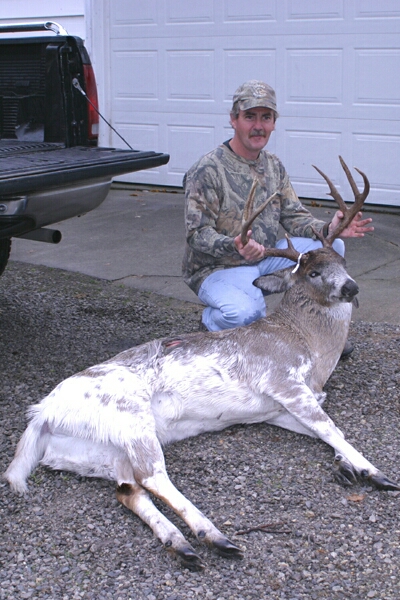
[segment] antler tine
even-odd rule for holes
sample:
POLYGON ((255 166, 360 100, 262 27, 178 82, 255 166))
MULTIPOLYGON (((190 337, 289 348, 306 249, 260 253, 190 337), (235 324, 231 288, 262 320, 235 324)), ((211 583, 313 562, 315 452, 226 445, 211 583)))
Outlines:
MULTIPOLYGON (((255 193, 258 181, 255 177, 248 198, 245 204, 242 221, 241 240, 244 247, 248 242, 248 238, 247 233, 252 224, 257 217, 264 209, 271 200, 280 194, 279 190, 270 195, 254 212, 253 209, 255 193)), ((283 249, 275 248, 264 248, 264 257, 270 256, 286 258, 297 263, 301 255, 294 247, 287 233, 285 236, 288 243, 288 247, 283 249)))
POLYGON ((287 238, 288 247, 279 249, 280 248, 265 248, 264 257, 279 257, 286 258, 294 262, 298 262, 300 257, 301 257, 301 253, 296 250, 288 234, 285 234, 286 240, 287 238))
POLYGON ((248 238, 247 233, 252 224, 257 217, 264 209, 271 200, 280 193, 277 191, 269 197, 253 212, 254 198, 257 185, 258 181, 255 177, 248 198, 245 204, 242 221, 241 240, 244 247, 248 242, 248 238))
POLYGON ((330 189, 330 193, 326 194, 332 196, 332 197, 337 203, 342 211, 344 212, 348 209, 343 200, 343 199, 338 191, 327 175, 320 170, 317 166, 313 165, 312 165, 320 175, 324 178, 328 185, 330 189))
POLYGON ((361 209, 370 191, 370 185, 367 176, 357 168, 354 169, 362 176, 364 184, 364 188, 362 192, 360 192, 348 167, 341 156, 339 156, 339 160, 348 180, 354 195, 355 200, 351 208, 348 208, 336 188, 327 176, 317 167, 313 165, 316 170, 318 171, 328 184, 331 192, 327 195, 331 195, 337 203, 344 216, 339 224, 334 231, 322 241, 325 242, 329 245, 336 239, 349 224, 361 209))
POLYGON ((248 223, 252 223, 254 219, 252 220, 252 214, 253 210, 255 193, 257 185, 257 178, 254 178, 249 194, 248 198, 245 204, 243 213, 242 220, 241 241, 244 246, 248 243, 248 238, 247 234, 248 228, 248 223))
POLYGON ((368 195, 370 190, 370 186, 369 181, 366 175, 360 170, 356 167, 354 167, 357 172, 362 176, 364 184, 363 192, 360 192, 349 169, 341 156, 339 156, 339 160, 348 180, 353 192, 355 198, 355 202, 353 206, 357 206, 356 213, 360 210, 364 203, 364 202, 368 195))
POLYGON ((242 221, 243 225, 245 223, 244 222, 248 220, 251 215, 253 211, 255 193, 258 181, 257 178, 254 178, 249 194, 248 198, 245 204, 242 221))

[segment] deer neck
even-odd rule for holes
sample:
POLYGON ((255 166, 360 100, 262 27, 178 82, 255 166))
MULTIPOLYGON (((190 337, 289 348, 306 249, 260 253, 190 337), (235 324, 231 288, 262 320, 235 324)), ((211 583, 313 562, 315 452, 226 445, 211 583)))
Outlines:
POLYGON ((339 303, 330 306, 321 305, 313 300, 306 294, 298 290, 294 293, 289 290, 285 295, 281 303, 271 318, 286 330, 290 329, 290 336, 297 341, 297 351, 310 361, 309 382, 310 388, 319 394, 335 368, 343 350, 348 334, 352 307, 351 303, 339 303))
POLYGON ((340 354, 347 338, 351 317, 352 307, 351 303, 321 304, 314 300, 301 285, 296 285, 286 292, 275 314, 294 330, 298 331, 299 335, 308 342, 311 348, 321 350, 328 347, 340 354))

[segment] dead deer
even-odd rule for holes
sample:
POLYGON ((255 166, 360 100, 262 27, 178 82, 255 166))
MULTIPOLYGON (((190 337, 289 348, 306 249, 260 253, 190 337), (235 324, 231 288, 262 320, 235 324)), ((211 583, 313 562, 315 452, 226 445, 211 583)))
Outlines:
MULTIPOLYGON (((344 259, 331 248, 332 243, 360 209, 369 191, 368 178, 362 173, 365 189, 360 193, 346 165, 342 163, 355 196, 354 205, 349 210, 330 180, 321 172, 345 216, 338 230, 326 238, 319 236, 324 247, 300 256, 288 239, 288 249, 266 249, 266 255, 286 256, 297 265, 254 281, 255 285, 269 292, 286 292, 275 313, 245 327, 217 332, 195 333, 152 341, 125 351, 101 364, 92 367, 63 381, 40 403, 31 407, 29 412, 31 420, 17 447, 16 454, 5 475, 13 490, 23 493, 27 490, 26 480, 38 463, 60 470, 69 470, 84 476, 98 477, 117 481, 117 499, 142 519, 166 547, 180 557, 184 565, 192 569, 203 568, 200 557, 178 529, 153 504, 149 492, 169 505, 187 524, 198 540, 214 548, 225 557, 241 557, 241 550, 216 528, 172 483, 167 475, 162 448, 166 444, 207 432, 215 432, 235 424, 268 423, 321 439, 335 450, 334 473, 340 483, 351 484, 359 480, 385 490, 400 490, 400 486, 392 482, 345 440, 341 432, 321 407, 325 395, 323 387, 337 364, 348 334, 352 304, 358 292, 357 284, 346 272, 344 259)), ((246 235, 250 223, 245 215, 243 230, 246 235)))

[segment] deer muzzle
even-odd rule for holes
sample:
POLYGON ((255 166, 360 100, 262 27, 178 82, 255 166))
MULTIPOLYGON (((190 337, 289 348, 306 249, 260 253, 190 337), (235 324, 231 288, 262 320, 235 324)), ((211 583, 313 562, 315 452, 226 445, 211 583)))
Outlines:
POLYGON ((341 290, 341 296, 344 301, 346 301, 351 302, 356 295, 358 294, 359 290, 359 288, 356 282, 352 279, 348 279, 342 287, 341 290))

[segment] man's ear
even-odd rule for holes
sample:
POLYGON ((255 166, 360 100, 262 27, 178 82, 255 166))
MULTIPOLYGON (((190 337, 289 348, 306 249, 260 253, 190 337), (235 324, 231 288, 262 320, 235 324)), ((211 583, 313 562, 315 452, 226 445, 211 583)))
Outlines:
POLYGON ((262 276, 253 281, 253 285, 258 288, 269 294, 286 292, 293 284, 293 278, 291 277, 293 266, 289 267, 265 276, 262 276))

